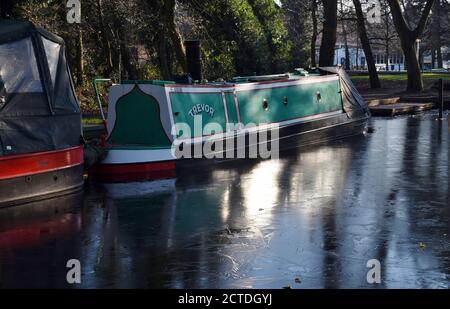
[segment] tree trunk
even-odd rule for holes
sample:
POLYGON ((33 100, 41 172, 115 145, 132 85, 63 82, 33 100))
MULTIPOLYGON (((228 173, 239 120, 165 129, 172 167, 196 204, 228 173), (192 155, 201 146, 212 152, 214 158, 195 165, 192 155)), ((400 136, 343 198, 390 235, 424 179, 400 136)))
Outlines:
POLYGON ((183 40, 180 33, 174 24, 174 26, 171 30, 171 41, 173 42, 175 51, 176 58, 183 71, 183 72, 187 72, 186 52, 184 47, 183 40))
POLYGON ((258 1, 254 0, 247 0, 252 9, 253 13, 257 19, 261 26, 265 38, 269 53, 268 55, 270 66, 273 71, 277 72, 279 67, 276 55, 277 52, 276 47, 273 43, 273 36, 271 32, 268 23, 272 22, 266 18, 260 11, 261 9, 258 4, 258 1))
POLYGON ((184 72, 187 72, 186 54, 183 41, 175 23, 175 12, 176 0, 165 0, 156 2, 156 8, 160 13, 162 23, 159 24, 159 35, 156 41, 156 49, 160 73, 163 79, 170 80, 173 78, 170 57, 173 53, 169 53, 168 44, 170 41, 172 44, 172 50, 176 60, 184 72))
POLYGON ((312 0, 311 3, 311 8, 312 28, 312 34, 310 46, 311 67, 317 67, 316 54, 316 45, 317 41, 318 31, 317 10, 317 0, 312 0))
POLYGON ((390 51, 389 45, 389 41, 387 39, 385 47, 385 60, 386 64, 385 62, 386 71, 390 71, 389 63, 390 51))
POLYGON ((346 39, 345 40, 345 68, 346 70, 350 70, 351 69, 350 66, 350 53, 348 43, 346 39))
POLYGON ((122 64, 124 69, 127 74, 127 79, 132 80, 137 80, 138 78, 137 70, 132 62, 132 59, 130 51, 127 45, 124 41, 121 41, 120 46, 120 53, 122 64))
POLYGON ((389 66, 390 46, 390 34, 391 36, 390 29, 390 23, 389 25, 390 18, 389 18, 387 5, 384 5, 385 25, 386 32, 385 33, 385 47, 386 67, 386 71, 388 71, 390 70, 389 66))
POLYGON ((425 28, 434 0, 427 0, 425 7, 420 17, 417 27, 413 30, 410 29, 408 25, 399 0, 387 0, 389 4, 393 18, 394 23, 401 42, 401 46, 403 50, 405 58, 405 62, 408 72, 408 82, 407 91, 423 91, 423 83, 419 63, 416 52, 416 41, 422 34, 425 28))
POLYGON ((114 67, 110 41, 108 36, 109 30, 107 25, 105 24, 103 11, 102 0, 97 0, 97 13, 99 21, 100 27, 100 31, 101 39, 103 47, 103 51, 106 64, 107 67, 104 73, 106 75, 104 76, 109 76, 112 72, 114 67))
POLYGON ((437 58, 438 68, 443 68, 443 60, 441 47, 440 46, 437 50, 437 58))
POLYGON ((336 41, 337 17, 337 0, 323 0, 324 13, 324 17, 322 39, 320 50, 319 65, 323 67, 330 66, 334 66, 334 58, 336 41))
POLYGON ((76 56, 77 67, 76 78, 76 85, 79 86, 83 86, 84 82, 84 61, 83 48, 84 50, 83 43, 83 33, 81 27, 78 31, 77 45, 76 56))
POLYGON ((381 86, 375 64, 373 54, 371 49, 370 42, 366 30, 364 20, 364 16, 360 0, 353 0, 356 12, 357 18, 358 30, 361 43, 365 55, 369 73, 370 79, 370 85, 372 89, 380 88, 381 86))
POLYGON ((432 36, 433 46, 437 54, 437 65, 438 69, 443 67, 442 56, 442 50, 441 52, 442 46, 441 35, 442 30, 441 23, 441 11, 442 9, 440 0, 435 0, 434 2, 433 9, 432 36))
POLYGON ((176 0, 164 0, 165 27, 167 27, 169 36, 174 48, 176 58, 178 63, 181 67, 184 72, 187 72, 186 52, 184 46, 183 41, 175 23, 175 12, 176 0))
POLYGON ((422 50, 419 50, 419 69, 422 70, 423 70, 424 66, 424 49, 420 49, 422 50))
POLYGON ((434 69, 435 69, 436 61, 436 50, 432 49, 431 52, 431 59, 432 57, 431 64, 431 68, 434 69))
MULTIPOLYGON (((344 42, 345 54, 345 70, 350 70, 350 53, 348 44, 347 31, 345 23, 345 20, 342 20, 342 30, 344 42)), ((340 1, 340 5, 341 15, 343 11, 343 0, 340 1)))
POLYGON ((417 55, 416 44, 415 40, 411 42, 407 42, 401 46, 404 52, 406 69, 407 67, 408 82, 407 91, 423 91, 423 82, 421 76, 420 64, 417 55))
POLYGON ((119 49, 121 64, 122 62, 123 72, 121 73, 126 73, 126 79, 133 80, 138 80, 138 75, 137 71, 132 61, 132 56, 128 44, 128 40, 126 39, 126 35, 119 20, 116 19, 114 23, 117 30, 118 37, 119 41, 119 49))
POLYGON ((161 36, 157 43, 157 50, 159 65, 160 72, 163 79, 167 80, 171 80, 172 76, 169 63, 167 51, 167 45, 166 40, 164 36, 161 36))

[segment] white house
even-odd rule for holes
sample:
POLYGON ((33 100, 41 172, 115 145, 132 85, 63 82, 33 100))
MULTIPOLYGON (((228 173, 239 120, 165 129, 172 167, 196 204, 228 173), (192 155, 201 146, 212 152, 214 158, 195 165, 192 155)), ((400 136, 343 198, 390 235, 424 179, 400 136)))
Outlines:
MULTIPOLYGON (((385 52, 381 50, 374 49, 372 50, 377 70, 382 71, 401 71, 405 70, 404 60, 404 56, 400 53, 396 53, 389 56, 389 59, 386 59, 385 52), (388 68, 386 65, 386 61, 388 61, 388 68)), ((368 70, 367 66, 366 55, 361 47, 353 46, 349 45, 348 49, 349 49, 350 70, 368 70)), ((345 66, 345 45, 338 43, 335 48, 335 54, 334 65, 339 65, 345 66)), ((317 62, 318 62, 320 50, 320 46, 316 47, 316 52, 317 62)))

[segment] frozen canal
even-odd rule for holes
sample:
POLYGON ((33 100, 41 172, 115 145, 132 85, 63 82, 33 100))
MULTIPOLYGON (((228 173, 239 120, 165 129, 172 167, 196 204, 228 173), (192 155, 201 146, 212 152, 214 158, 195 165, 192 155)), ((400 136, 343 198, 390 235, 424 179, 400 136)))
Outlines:
POLYGON ((367 136, 299 150, 278 160, 219 166, 207 172, 195 172, 172 181, 131 185, 87 186, 85 194, 0 211, 0 287, 72 287, 66 283, 66 261, 78 258, 82 268, 82 283, 73 287, 86 288, 142 287, 157 288, 355 288, 450 288, 449 124, 435 121, 436 115, 426 115, 393 119, 373 119, 371 125, 376 132, 367 136), (381 263, 381 285, 367 284, 367 261, 377 258, 381 263))

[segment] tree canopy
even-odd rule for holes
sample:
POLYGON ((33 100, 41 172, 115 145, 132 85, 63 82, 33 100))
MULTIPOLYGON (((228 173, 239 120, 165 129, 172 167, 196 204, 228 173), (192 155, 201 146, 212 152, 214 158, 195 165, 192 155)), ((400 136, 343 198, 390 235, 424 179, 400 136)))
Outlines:
MULTIPOLYGON (((66 19, 67 11, 67 0, 2 0, 0 4, 0 13, 3 18, 27 19, 63 37, 67 44, 68 60, 82 101, 91 96, 89 85, 91 79, 98 76, 111 77, 116 80, 125 79, 171 79, 186 72, 184 41, 193 39, 202 41, 202 54, 205 80, 226 79, 238 75, 268 74, 283 73, 298 67, 317 66, 319 58, 322 65, 331 65, 336 62, 335 49, 345 44, 345 66, 351 69, 349 59, 349 41, 353 41, 353 48, 362 48, 367 55, 371 55, 370 49, 384 46, 386 59, 393 52, 404 52, 408 62, 414 62, 411 42, 401 38, 403 31, 417 37, 420 32, 424 45, 421 53, 430 52, 441 68, 443 61, 442 47, 449 45, 450 22, 449 17, 450 5, 448 0, 436 0, 429 19, 421 15, 427 2, 427 13, 432 1, 420 0, 381 0, 383 11, 383 22, 377 26, 367 23, 366 15, 367 0, 341 0, 337 1, 319 0, 146 0, 82 0, 81 24, 69 24, 66 19), (393 5, 402 11, 392 10, 393 5)), ((367 61, 370 65, 372 75, 376 74, 373 61, 367 61)), ((375 81, 372 86, 380 86, 375 81)), ((359 61, 357 56, 356 69, 359 61)))

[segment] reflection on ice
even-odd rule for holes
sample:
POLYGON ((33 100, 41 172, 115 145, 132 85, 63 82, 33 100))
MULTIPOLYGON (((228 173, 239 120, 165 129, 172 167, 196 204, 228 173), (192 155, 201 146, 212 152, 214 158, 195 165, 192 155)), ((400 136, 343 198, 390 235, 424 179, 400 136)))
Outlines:
POLYGON ((259 163, 253 170, 243 177, 241 179, 241 186, 243 189, 243 203, 245 204, 247 217, 252 217, 263 210, 268 210, 278 205, 278 201, 279 187, 278 180, 283 170, 283 162, 279 160, 271 160, 259 163))
POLYGON ((375 133, 364 137, 341 141, 328 145, 304 148, 272 161, 236 162, 183 174, 175 180, 121 185, 90 186, 86 194, 84 207, 58 208, 58 213, 33 214, 31 222, 23 214, 14 213, 14 225, 0 216, 0 235, 33 225, 33 220, 44 222, 63 222, 66 216, 74 216, 78 224, 70 233, 53 234, 47 242, 45 228, 36 244, 31 247, 1 248, 0 257, 0 282, 3 286, 66 287, 64 267, 67 258, 79 258, 83 266, 83 287, 218 288, 280 288, 289 285, 294 288, 364 288, 409 287, 448 288, 450 271, 449 180, 449 133, 445 125, 440 130, 434 117, 416 117, 374 120, 375 133), (367 260, 378 259, 382 266, 382 284, 374 287, 366 282, 367 260), (32 279, 46 277, 44 284, 32 279))
POLYGON ((101 184, 106 190, 106 197, 112 199, 137 198, 141 198, 150 195, 154 194, 158 194, 175 190, 175 179, 170 179, 166 180, 161 180, 149 182, 122 183, 115 183, 101 184))

